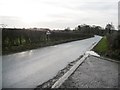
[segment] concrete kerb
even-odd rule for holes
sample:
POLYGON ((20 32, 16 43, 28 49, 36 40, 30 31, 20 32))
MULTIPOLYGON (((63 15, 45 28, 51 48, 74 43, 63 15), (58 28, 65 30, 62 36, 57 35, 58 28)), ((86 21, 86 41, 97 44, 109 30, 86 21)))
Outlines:
MULTIPOLYGON (((84 55, 72 68, 59 79, 58 78, 58 82, 57 80, 51 88, 59 88, 62 84, 63 82, 64 84, 65 80, 67 80, 70 75, 75 72, 75 71, 82 63, 89 55, 90 54, 84 54, 84 55)), ((94 42, 90 48, 89 46, 88 52, 90 50, 95 46, 97 46, 95 45, 99 42, 94 42)))
POLYGON ((82 64, 82 62, 90 55, 86 54, 72 67, 67 73, 66 73, 57 81, 55 83, 52 87, 53 88, 59 88, 65 80, 67 80, 70 75, 77 69, 80 64, 82 64))

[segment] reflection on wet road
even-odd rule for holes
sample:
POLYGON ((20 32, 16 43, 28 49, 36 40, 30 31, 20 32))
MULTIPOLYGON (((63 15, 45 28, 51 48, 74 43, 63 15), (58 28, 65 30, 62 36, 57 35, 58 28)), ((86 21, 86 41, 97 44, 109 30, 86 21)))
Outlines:
POLYGON ((102 37, 96 36, 95 37, 87 39, 71 42, 57 45, 53 46, 46 47, 38 49, 36 49, 24 52, 14 54, 3 56, 3 63, 2 61, 3 69, 2 73, 3 75, 3 88, 33 88, 52 78, 56 75, 58 71, 62 69, 70 62, 71 62, 77 58, 85 52, 94 42, 98 42, 101 38, 102 37))

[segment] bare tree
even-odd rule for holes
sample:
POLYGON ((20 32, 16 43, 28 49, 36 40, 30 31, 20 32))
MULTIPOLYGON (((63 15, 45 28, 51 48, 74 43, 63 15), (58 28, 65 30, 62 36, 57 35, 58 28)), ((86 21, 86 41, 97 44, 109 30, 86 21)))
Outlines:
POLYGON ((5 24, 0 24, 1 27, 4 28, 8 26, 5 24))

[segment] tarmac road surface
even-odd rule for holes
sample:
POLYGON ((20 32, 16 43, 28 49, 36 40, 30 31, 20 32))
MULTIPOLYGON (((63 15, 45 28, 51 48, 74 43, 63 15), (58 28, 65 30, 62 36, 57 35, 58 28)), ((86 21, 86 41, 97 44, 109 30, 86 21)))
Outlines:
POLYGON ((95 42, 98 42, 101 38, 100 36, 97 36, 87 39, 76 41, 71 42, 57 45, 53 46, 50 46, 38 49, 31 50, 14 54, 8 55, 2 57, 2 87, 5 88, 34 88, 39 85, 54 77, 58 72, 59 71, 67 66, 68 63, 73 61, 81 55, 86 51, 87 51, 90 46, 95 42))

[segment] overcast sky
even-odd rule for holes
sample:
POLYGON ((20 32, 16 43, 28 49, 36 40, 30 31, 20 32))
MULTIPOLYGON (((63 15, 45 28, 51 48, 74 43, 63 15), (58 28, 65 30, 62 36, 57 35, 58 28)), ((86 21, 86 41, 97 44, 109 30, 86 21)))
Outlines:
POLYGON ((82 24, 97 25, 104 27, 107 23, 111 23, 111 21, 116 28, 118 24, 118 1, 120 0, 0 0, 0 24, 7 24, 9 28, 10 27, 32 27, 44 28, 57 29, 63 29, 67 27, 74 28, 78 25, 82 24))

